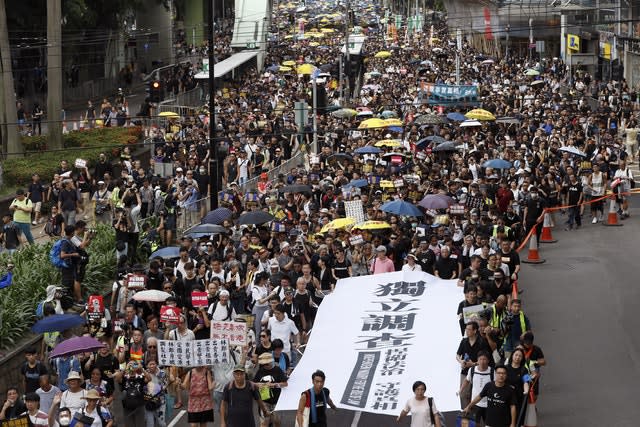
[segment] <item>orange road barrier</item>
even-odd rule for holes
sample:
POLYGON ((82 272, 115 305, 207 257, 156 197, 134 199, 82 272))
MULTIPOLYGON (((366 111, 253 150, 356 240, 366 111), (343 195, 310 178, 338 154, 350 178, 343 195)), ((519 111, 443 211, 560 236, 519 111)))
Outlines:
POLYGON ((518 284, 517 280, 514 280, 512 284, 512 300, 514 299, 518 299, 519 292, 518 289, 518 284))
POLYGON ((537 237, 536 232, 536 228, 540 225, 536 224, 532 229, 530 233, 528 254, 526 259, 521 261, 525 263, 536 264, 540 264, 545 262, 546 260, 541 258, 539 254, 537 237))
POLYGON ((551 228, 551 218, 549 213, 545 211, 541 234, 540 243, 554 243, 558 240, 553 238, 551 228))
POLYGON ((616 203, 615 196, 611 195, 609 210, 606 222, 603 222, 603 225, 608 226, 623 226, 623 224, 618 221, 618 215, 615 208, 616 203))

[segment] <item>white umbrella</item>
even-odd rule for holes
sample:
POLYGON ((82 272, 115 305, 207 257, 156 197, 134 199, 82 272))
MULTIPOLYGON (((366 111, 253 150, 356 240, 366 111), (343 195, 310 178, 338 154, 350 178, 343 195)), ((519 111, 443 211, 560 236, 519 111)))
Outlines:
POLYGON ((164 291, 156 290, 144 290, 136 293, 133 297, 134 300, 139 301, 159 302, 163 302, 172 295, 164 291))
POLYGON ((482 126, 482 125, 479 121, 475 120, 465 120, 458 126, 463 127, 471 127, 482 126))

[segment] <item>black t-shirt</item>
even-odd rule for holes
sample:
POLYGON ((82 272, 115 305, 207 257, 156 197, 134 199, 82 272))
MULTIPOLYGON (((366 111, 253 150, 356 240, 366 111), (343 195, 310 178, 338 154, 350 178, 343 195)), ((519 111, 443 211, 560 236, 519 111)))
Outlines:
POLYGON ((503 278, 503 282, 500 287, 497 287, 495 281, 491 281, 489 286, 486 288, 485 292, 490 295, 493 301, 497 300, 498 296, 502 295, 509 296, 512 292, 512 284, 510 283, 506 284, 503 278))
POLYGON ((486 424, 495 427, 509 427, 511 424, 511 416, 510 409, 511 405, 516 405, 516 396, 514 390, 506 384, 501 387, 497 387, 494 382, 486 383, 479 396, 487 397, 487 401, 486 424))
POLYGON ((500 256, 501 262, 508 265, 510 275, 514 274, 516 266, 520 265, 520 259, 518 253, 513 250, 505 254, 501 249, 498 254, 500 256))
POLYGON ((580 197, 582 193, 582 186, 580 182, 577 182, 573 184, 570 183, 568 187, 568 204, 571 205, 576 205, 579 201, 580 197))
POLYGON ((233 380, 230 385, 225 386, 223 394, 223 399, 227 404, 227 425, 231 427, 251 426, 255 425, 253 413, 253 400, 258 401, 260 398, 257 387, 253 386, 247 381, 243 388, 237 388, 233 380))
POLYGON ((21 369, 21 374, 25 377, 26 383, 26 388, 25 393, 35 392, 39 388, 40 376, 47 374, 47 369, 43 364, 37 361, 34 367, 29 366, 28 362, 25 362, 21 369))
POLYGON ((417 260, 421 267, 422 267, 422 271, 432 274, 434 271, 434 267, 436 259, 435 253, 431 249, 424 252, 420 252, 416 253, 417 260))
MULTIPOLYGON (((467 337, 463 338, 460 343, 456 354, 464 358, 466 354, 471 362, 477 362, 477 356, 480 351, 484 351, 491 352, 489 347, 485 340, 478 335, 475 342, 472 346, 467 337)), ((460 372, 465 375, 468 373, 469 368, 465 368, 460 372)))
POLYGON ((339 260, 334 260, 332 268, 333 268, 335 276, 339 279, 343 278, 347 278, 350 277, 348 268, 351 266, 351 262, 345 258, 342 262, 338 261, 339 260))
MULTIPOLYGON (((275 365, 270 369, 266 369, 263 365, 259 368, 254 377, 254 381, 260 389, 260 383, 277 383, 286 382, 287 378, 285 374, 279 366, 275 365)), ((281 388, 271 388, 267 391, 261 391, 260 393, 263 401, 270 404, 276 404, 281 392, 281 388), (267 393, 271 397, 266 398, 267 393)))
POLYGON ((457 270, 457 260, 447 257, 449 258, 440 258, 435 264, 435 268, 438 272, 439 277, 443 279, 452 279, 453 275, 457 270))
POLYGON ((529 197, 526 202, 527 214, 525 219, 527 224, 531 224, 535 223, 542 213, 545 205, 542 199, 535 200, 529 197))

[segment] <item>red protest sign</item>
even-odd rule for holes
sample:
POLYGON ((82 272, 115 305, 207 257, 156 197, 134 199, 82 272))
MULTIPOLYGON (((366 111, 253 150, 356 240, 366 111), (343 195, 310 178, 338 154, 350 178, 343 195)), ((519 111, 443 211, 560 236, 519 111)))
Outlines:
POLYGON ((99 295, 91 295, 88 299, 87 310, 87 314, 90 319, 100 319, 104 314, 104 309, 103 296, 99 295))
POLYGON ((207 292, 194 291, 191 293, 192 305, 195 308, 203 307, 207 307, 208 303, 207 292))
POLYGON ((167 306, 166 305, 161 307, 160 314, 160 321, 162 322, 174 324, 178 324, 180 315, 181 313, 181 309, 177 307, 167 306))
POLYGON ((146 288, 147 277, 145 275, 135 274, 131 274, 127 276, 127 287, 128 289, 137 290, 141 290, 146 288))

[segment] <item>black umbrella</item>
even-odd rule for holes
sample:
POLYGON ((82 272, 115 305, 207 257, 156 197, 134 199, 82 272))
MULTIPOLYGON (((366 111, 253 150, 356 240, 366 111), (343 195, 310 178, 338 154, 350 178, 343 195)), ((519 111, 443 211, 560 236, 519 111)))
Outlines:
POLYGON ((337 153, 328 157, 327 160, 330 162, 347 160, 349 161, 353 161, 353 157, 352 156, 345 153, 337 153))
POLYGON ((292 185, 288 185, 281 188, 278 190, 282 193, 309 193, 313 192, 311 187, 307 185, 298 184, 294 184, 292 185))
POLYGON ((229 208, 221 207, 210 212, 202 219, 201 224, 214 224, 218 225, 220 224, 232 216, 232 212, 229 208))
POLYGON ((241 225, 255 224, 258 225, 273 221, 275 218, 270 214, 266 212, 262 211, 251 211, 243 214, 239 217, 238 223, 241 225))
POLYGON ((440 136, 436 135, 432 135, 425 138, 426 140, 434 142, 436 144, 441 144, 449 141, 440 136))
POLYGON ((441 152, 456 151, 457 147, 455 143, 450 141, 448 141, 437 146, 432 150, 435 152, 441 152))
POLYGON ((215 234, 226 233, 227 229, 223 226, 209 223, 204 223, 195 226, 187 231, 190 235, 192 233, 203 234, 215 234))

